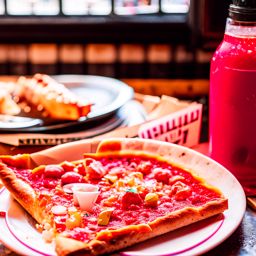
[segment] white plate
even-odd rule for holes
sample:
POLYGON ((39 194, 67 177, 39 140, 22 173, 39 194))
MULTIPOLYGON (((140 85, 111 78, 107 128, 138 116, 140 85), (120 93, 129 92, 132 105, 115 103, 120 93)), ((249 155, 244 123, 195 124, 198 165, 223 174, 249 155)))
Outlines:
MULTIPOLYGON (((150 240, 131 247, 120 252, 121 255, 147 256, 168 255, 177 255, 181 256, 194 255, 198 255, 210 250, 222 242, 234 232, 242 220, 246 206, 246 202, 244 192, 240 184, 232 174, 219 164, 207 157, 193 150, 177 145, 168 143, 168 151, 174 162, 189 169, 192 167, 196 174, 205 179, 209 183, 220 189, 229 201, 229 209, 225 211, 220 219, 220 215, 210 218, 150 240)), ((0 194, 0 210, 5 210, 7 213, 5 217, 0 217, 0 227, 1 225, 0 239, 6 246, 20 254, 29 255, 55 255, 52 244, 45 244, 41 237, 41 234, 37 232, 30 218, 26 213, 10 196, 8 190, 3 190, 0 194)), ((58 162, 64 160, 75 160, 81 158, 84 152, 94 152, 99 142, 90 140, 85 140, 72 143, 69 143, 46 150, 39 153, 33 154, 34 161, 38 163, 47 162, 58 162)), ((157 145, 167 145, 167 143, 153 142, 157 145)), ((152 140, 143 140, 147 143, 152 143, 152 140)))
POLYGON ((48 133, 56 131, 65 132, 69 129, 76 128, 95 127, 95 125, 112 116, 129 101, 132 99, 134 92, 132 88, 123 82, 117 79, 101 76, 79 75, 59 75, 54 77, 57 81, 63 84, 82 100, 87 99, 93 104, 91 111, 86 117, 82 117, 78 120, 74 121, 56 120, 49 118, 44 118, 35 111, 35 113, 22 113, 21 116, 4 117, 0 118, 0 131, 5 132, 39 132, 48 133))

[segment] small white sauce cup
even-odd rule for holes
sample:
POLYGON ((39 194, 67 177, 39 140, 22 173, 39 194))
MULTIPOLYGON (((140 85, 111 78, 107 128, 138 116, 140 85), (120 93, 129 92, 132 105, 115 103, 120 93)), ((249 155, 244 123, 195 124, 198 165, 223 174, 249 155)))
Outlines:
POLYGON ((74 203, 79 205, 81 209, 86 211, 90 212, 100 192, 98 186, 91 184, 77 183, 71 188, 73 192, 74 203))

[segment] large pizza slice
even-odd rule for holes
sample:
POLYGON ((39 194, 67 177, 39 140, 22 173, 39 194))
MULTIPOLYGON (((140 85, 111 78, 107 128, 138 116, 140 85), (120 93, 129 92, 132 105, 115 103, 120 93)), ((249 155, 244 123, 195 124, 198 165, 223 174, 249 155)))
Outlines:
POLYGON ((30 155, 1 156, 0 176, 5 186, 19 203, 33 216, 38 223, 37 227, 42 233, 43 238, 49 242, 55 241, 57 255, 100 255, 110 253, 134 244, 143 241, 223 212, 228 208, 228 201, 217 188, 212 187, 192 172, 195 170, 188 170, 172 162, 172 154, 169 144, 135 139, 108 139, 99 144, 96 153, 85 153, 83 159, 75 161, 66 161, 56 164, 33 166, 30 155))

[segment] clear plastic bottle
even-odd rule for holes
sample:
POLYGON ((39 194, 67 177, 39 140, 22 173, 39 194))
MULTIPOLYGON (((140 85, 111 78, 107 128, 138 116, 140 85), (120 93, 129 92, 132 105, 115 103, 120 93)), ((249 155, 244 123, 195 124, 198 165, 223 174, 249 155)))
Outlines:
POLYGON ((210 82, 210 152, 211 157, 223 165, 235 175, 242 185, 247 195, 256 195, 256 0, 234 0, 229 9, 229 18, 227 19, 226 28, 223 40, 217 49, 211 61, 210 82))

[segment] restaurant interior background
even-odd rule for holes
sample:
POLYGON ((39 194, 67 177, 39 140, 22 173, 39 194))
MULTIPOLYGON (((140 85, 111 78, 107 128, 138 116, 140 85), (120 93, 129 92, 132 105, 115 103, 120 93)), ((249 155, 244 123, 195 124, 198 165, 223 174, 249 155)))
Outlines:
MULTIPOLYGON (((165 95, 201 103, 196 105, 203 105, 202 127, 195 126, 201 128, 200 142, 208 141, 208 116, 210 61, 213 54, 223 37, 228 10, 231 0, 0 0, 0 78, 7 81, 12 80, 12 76, 32 75, 38 72, 50 75, 72 74, 105 76, 119 79, 133 87, 135 92, 147 95, 161 96, 165 95)), ((131 115, 137 117, 135 111, 130 111, 129 115, 124 111, 126 118, 121 118, 117 115, 111 116, 110 121, 101 120, 98 125, 97 121, 88 129, 90 123, 76 122, 77 126, 68 125, 67 122, 60 126, 63 131, 59 133, 43 126, 34 133, 29 128, 23 133, 17 127, 18 133, 14 130, 5 132, 1 136, 0 150, 1 154, 10 155, 39 152, 38 157, 44 156, 43 150, 54 145, 82 139, 89 134, 96 134, 97 139, 107 135, 102 132, 107 124, 107 132, 108 136, 134 137, 138 135, 138 124, 123 130, 114 128, 124 126, 131 115), (113 125, 113 119, 115 127, 109 132, 113 125), (88 125, 84 131, 84 124, 88 125)), ((204 255, 208 256, 225 255, 255 255, 256 243, 255 212, 248 206, 243 218, 246 201, 241 199, 243 191, 234 186, 224 184, 226 179, 221 176, 214 175, 228 195, 230 207, 225 220, 217 230, 216 236, 208 236, 214 238, 209 240, 212 248, 211 240, 221 244, 204 255), (225 234, 230 234, 234 232, 224 243, 225 234)), ((200 143, 196 149, 205 153, 208 149, 208 143, 200 143)), ((2 227, 0 239, 4 241, 9 238, 2 227)), ((255 208, 255 197, 248 197, 248 204, 255 208)), ((0 240, 0 254, 7 251, 0 240)), ((178 134, 180 140, 180 129, 175 129, 174 135, 178 134)), ((1 218, 2 223, 7 223, 6 218, 1 218)), ((185 240, 189 241, 190 237, 185 236, 185 240)), ((66 151, 58 156, 65 156, 66 151)), ((15 248, 13 241, 10 248, 15 248)), ((138 110, 138 115, 141 122, 141 116, 138 110)), ((71 155, 78 154, 75 150, 71 155)), ((16 254, 11 252, 10 256, 16 254)))
POLYGON ((168 95, 184 99, 196 100, 204 104, 203 129, 202 141, 207 139, 208 109, 209 65, 213 53, 223 36, 229 1, 225 0, 73 0, 0 0, 0 75, 29 75, 39 72, 51 75, 58 74, 76 74, 97 75, 113 77, 123 80, 133 87, 136 92, 154 95, 168 95))

